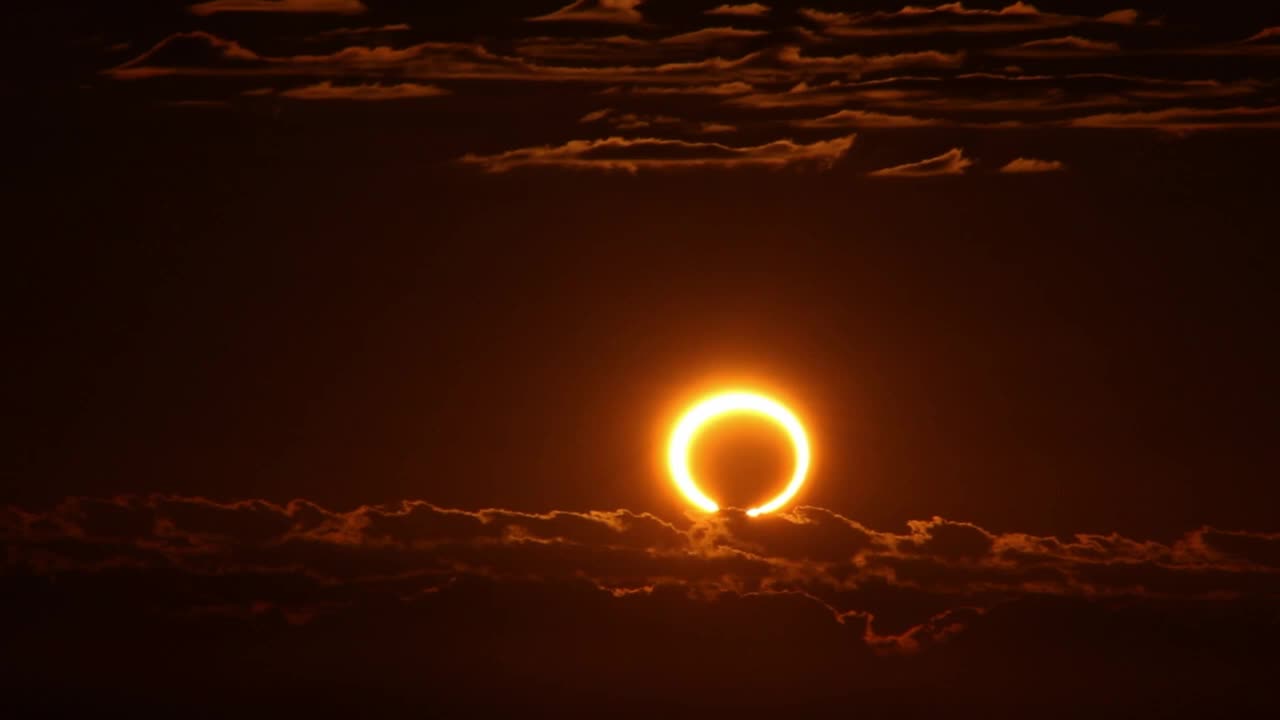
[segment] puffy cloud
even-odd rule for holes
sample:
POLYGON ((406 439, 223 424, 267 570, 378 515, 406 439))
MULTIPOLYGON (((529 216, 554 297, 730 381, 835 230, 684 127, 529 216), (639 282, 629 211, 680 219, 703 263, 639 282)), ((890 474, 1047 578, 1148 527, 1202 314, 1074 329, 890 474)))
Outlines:
POLYGON ((1061 171, 1065 169, 1065 165, 1060 161, 1020 157, 1011 161, 1000 168, 1000 173, 1015 174, 1040 173, 1061 171))
POLYGON ((211 0, 190 6, 189 11, 197 15, 209 15, 225 12, 298 13, 359 14, 366 12, 368 8, 361 0, 211 0))
POLYGON ((596 140, 575 140, 559 145, 524 148, 491 155, 468 154, 461 159, 462 163, 479 167, 488 172, 503 172, 522 167, 549 167, 634 172, 641 170, 663 170, 697 168, 727 168, 750 167, 777 168, 797 166, 812 166, 821 169, 829 168, 850 150, 855 136, 849 136, 806 144, 780 140, 756 146, 738 147, 717 143, 654 138, 629 138, 613 137, 596 140))
POLYGON ((584 22, 626 24, 638 24, 644 21, 643 15, 637 10, 644 0, 576 0, 573 2, 555 11, 544 15, 528 18, 531 22, 584 22))
POLYGON ((720 16, 751 17, 762 17, 770 12, 770 7, 760 3, 752 3, 742 4, 723 4, 703 12, 707 15, 720 16))
POLYGON ((868 174, 879 177, 903 177, 910 178, 958 175, 963 174, 975 163, 965 155, 962 148, 952 148, 941 155, 910 163, 885 168, 874 171, 868 174))
POLYGON ((380 101, 432 97, 449 94, 448 90, 436 86, 411 83, 403 83, 387 85, 371 84, 345 85, 335 85, 327 80, 316 84, 290 89, 280 92, 281 96, 304 100, 338 100, 361 101, 380 101))

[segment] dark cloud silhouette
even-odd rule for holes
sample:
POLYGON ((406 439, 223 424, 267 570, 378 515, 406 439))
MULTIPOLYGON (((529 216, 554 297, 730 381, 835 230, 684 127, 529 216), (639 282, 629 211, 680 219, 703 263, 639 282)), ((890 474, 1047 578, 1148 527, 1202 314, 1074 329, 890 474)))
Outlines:
POLYGON ((874 530, 826 509, 807 507, 757 519, 737 510, 671 521, 630 511, 528 513, 498 509, 461 511, 416 501, 335 512, 302 499, 283 504, 156 495, 69 499, 49 511, 7 508, 0 517, 6 556, 1 582, 11 609, 6 629, 8 682, 29 692, 74 688, 45 698, 72 704, 95 686, 135 703, 171 702, 220 684, 216 705, 310 688, 311 698, 375 687, 387 702, 376 714, 425 702, 493 709, 505 703, 583 708, 611 698, 675 703, 691 712, 699 707, 773 709, 790 700, 824 708, 833 698, 885 687, 912 688, 934 699, 917 708, 901 695, 867 696, 866 706, 914 716, 933 704, 1029 707, 1082 687, 1120 707, 1138 707, 1194 678, 1195 696, 1253 706, 1266 698, 1255 690, 1276 664, 1246 651, 1280 640, 1280 619, 1271 600, 1280 590, 1280 535, 1200 528, 1169 544, 1090 534, 1064 539, 990 530, 940 518, 910 523, 901 533, 874 530), (500 696, 475 693, 495 682, 505 689, 500 696))
POLYGON ((334 512, 300 499, 282 506, 258 500, 228 503, 186 497, 132 496, 111 499, 73 498, 44 514, 10 508, 3 519, 3 533, 11 547, 8 564, 43 573, 130 565, 210 573, 248 565, 272 573, 300 573, 338 583, 363 581, 396 572, 428 575, 468 572, 496 579, 586 579, 609 592, 675 583, 717 591, 803 591, 843 613, 861 609, 839 603, 840 594, 869 582, 929 592, 942 590, 963 597, 989 592, 1018 594, 1030 591, 1057 595, 1148 594, 1150 576, 1163 575, 1189 597, 1280 587, 1280 539, 1272 534, 1196 530, 1170 545, 1117 536, 1080 535, 1070 541, 1015 533, 996 534, 972 524, 936 518, 911 522, 903 533, 875 531, 826 509, 807 507, 757 519, 735 510, 671 522, 649 514, 626 511, 526 513, 499 509, 468 511, 443 508, 420 501, 334 512))

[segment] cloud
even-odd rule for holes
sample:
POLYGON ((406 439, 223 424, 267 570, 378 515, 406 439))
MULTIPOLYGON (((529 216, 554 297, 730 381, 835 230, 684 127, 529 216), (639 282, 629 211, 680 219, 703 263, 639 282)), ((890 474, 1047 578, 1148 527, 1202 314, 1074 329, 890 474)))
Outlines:
POLYGON ((136 58, 104 72, 120 80, 170 76, 300 76, 349 75, 380 76, 393 73, 405 78, 439 78, 542 81, 617 82, 636 81, 663 82, 702 82, 750 65, 754 56, 731 61, 719 58, 641 66, 564 66, 539 64, 520 57, 502 56, 476 43, 426 42, 404 47, 352 45, 329 53, 285 56, 260 55, 236 43, 202 31, 172 34, 136 58))
POLYGON ((923 160, 906 164, 884 168, 868 173, 872 176, 883 177, 905 177, 909 178, 960 175, 973 165, 973 161, 966 157, 962 148, 953 148, 941 155, 923 160))
POLYGON ((770 7, 760 3, 752 3, 742 4, 723 4, 703 12, 707 15, 720 16, 749 17, 762 17, 770 12, 770 7))
POLYGON ((1029 4, 1019 1, 998 9, 971 8, 958 1, 931 7, 910 5, 891 11, 833 12, 811 9, 800 9, 801 16, 822 27, 824 33, 837 37, 900 36, 953 33, 989 34, 1022 32, 1091 24, 1135 24, 1139 17, 1136 10, 1126 9, 1110 12, 1098 18, 1044 12, 1029 4))
POLYGON ((1200 131, 1239 129, 1280 129, 1280 106, 1254 107, 1239 106, 1226 108, 1204 108, 1178 107, 1147 111, 1104 113, 1075 118, 1068 121, 1066 125, 1079 128, 1141 129, 1158 130, 1178 134, 1200 131))
POLYGON ((707 121, 690 121, 670 115, 621 112, 613 108, 603 108, 585 114, 578 121, 583 124, 604 123, 619 131, 629 131, 650 130, 660 128, 667 131, 680 131, 693 134, 722 134, 736 131, 738 127, 726 123, 707 121))
POLYGON ((816 56, 804 55, 798 46, 785 46, 778 49, 778 58, 782 64, 816 73, 846 73, 857 75, 911 68, 927 67, 936 68, 956 68, 963 64, 965 57, 964 52, 948 52, 929 50, 873 55, 850 54, 835 56, 816 56))
POLYGON ((658 127, 665 127, 680 126, 684 124, 683 120, 677 117, 665 115, 649 115, 619 112, 611 108, 607 108, 587 113, 578 122, 585 123, 606 122, 615 128, 622 131, 648 129, 658 127))
MULTIPOLYGON (((332 510, 306 500, 221 502, 197 497, 152 495, 67 499, 48 510, 0 508, 0 575, 10 619, 0 668, 44 710, 77 686, 112 687, 116 703, 132 690, 147 704, 171 693, 174 708, 195 696, 243 708, 242 690, 256 700, 280 691, 296 712, 307 688, 355 688, 367 697, 390 697, 385 714, 360 705, 360 716, 401 716, 409 708, 487 708, 496 684, 525 711, 531 707, 599 709, 601 702, 648 701, 689 708, 737 702, 757 713, 822 698, 859 697, 859 708, 878 707, 876 688, 895 687, 882 706, 896 716, 916 716, 903 697, 945 683, 939 703, 979 697, 978 709, 1096 693, 1114 708, 1121 697, 1138 709, 1194 678, 1195 696, 1240 697, 1240 687, 1269 688, 1275 659, 1259 664, 1246 649, 1266 652, 1280 642, 1273 598, 1280 590, 1280 534, 1198 528, 1168 543, 1089 533, 1062 538, 992 530, 935 516, 892 531, 873 529, 827 509, 803 506, 757 519, 737 510, 673 519, 627 510, 534 513, 500 508, 461 510, 415 501, 332 510), (750 694, 715 690, 747 686, 750 694)), ((937 702, 929 702, 919 716, 936 717, 937 702)))
POLYGON ((499 173, 522 167, 548 167, 634 172, 645 170, 757 167, 774 169, 797 166, 812 166, 821 169, 829 168, 852 148, 854 136, 849 136, 806 144, 780 140, 756 146, 737 147, 716 143, 653 138, 629 138, 613 137, 597 140, 575 140, 556 146, 542 146, 513 150, 492 155, 469 154, 461 159, 462 163, 479 167, 487 172, 499 173))
POLYGON ((1018 57, 1067 57, 1089 55, 1112 54, 1120 52, 1120 47, 1117 43, 1090 39, 1073 35, 1062 37, 1029 41, 1012 47, 990 51, 992 55, 1018 57))
POLYGON ((742 40, 760 37, 769 34, 764 30, 751 30, 729 27, 714 27, 701 29, 664 38, 658 42, 665 44, 704 45, 731 40, 742 40))
POLYGON ((628 94, 646 96, 688 95, 723 96, 731 96, 740 95, 752 92, 753 87, 746 83, 738 81, 708 85, 672 86, 649 86, 613 87, 600 91, 605 95, 628 94))
POLYGON ((1137 23, 1140 19, 1140 15, 1136 9, 1119 9, 1105 14, 1099 18, 1099 22, 1122 25, 1132 25, 1137 23))
POLYGON ((412 30, 412 26, 406 23, 396 23, 379 26, 351 27, 342 27, 324 31, 314 34, 313 39, 344 37, 358 36, 387 33, 403 32, 412 30))
POLYGON ((1280 26, 1275 26, 1266 28, 1251 36, 1242 41, 1244 43, 1261 43, 1265 42, 1272 43, 1280 41, 1280 26))
POLYGON ((118 78, 143 78, 179 74, 185 71, 198 72, 203 68, 218 68, 229 73, 254 70, 262 67, 264 60, 258 54, 233 41, 202 31, 194 31, 169 35, 140 55, 120 65, 105 71, 108 75, 118 78))
POLYGON ((1251 36, 1236 42, 1184 49, 1180 52, 1187 54, 1256 57, 1268 57, 1280 54, 1280 26, 1265 28, 1251 36))
POLYGON ((736 132, 740 129, 736 126, 728 123, 713 121, 703 121, 698 124, 696 131, 701 134, 723 134, 736 132))
MULTIPOLYGON (((174 76, 201 77, 261 76, 383 79, 391 75, 400 80, 438 80, 442 79, 617 84, 724 86, 733 83, 771 83, 826 74, 856 76, 908 68, 956 68, 964 62, 963 52, 922 51, 874 55, 807 55, 795 46, 764 49, 733 58, 700 56, 686 61, 667 60, 642 64, 541 63, 534 58, 498 54, 479 44, 459 42, 424 42, 404 47, 351 45, 328 53, 269 56, 204 31, 171 34, 133 59, 102 72, 121 81, 174 76)), ((539 40, 517 48, 521 53, 570 56, 577 51, 588 57, 596 50, 578 41, 539 40)), ((624 53, 648 51, 643 42, 624 42, 617 37, 604 40, 624 53)), ((698 44, 672 43, 656 47, 697 50, 698 44)))
POLYGON ((515 42, 514 47, 518 55, 544 60, 566 60, 597 63, 641 60, 656 61, 661 59, 666 50, 654 42, 622 34, 612 36, 589 38, 570 38, 543 36, 523 38, 515 42))
POLYGON ((936 119, 887 114, 871 111, 845 109, 818 118, 794 120, 790 123, 797 127, 816 128, 902 128, 936 126, 944 123, 936 119))
POLYGON ((297 13, 358 14, 366 12, 369 8, 360 0, 211 0, 190 6, 188 11, 194 14, 204 16, 225 12, 297 13))
POLYGON ((1064 162, 1052 160, 1044 160, 1032 158, 1018 157, 1000 168, 999 172, 1007 174, 1020 174, 1053 172, 1065 170, 1064 162))
POLYGON ((402 83, 391 85, 368 84, 348 85, 335 85, 327 80, 316 84, 291 89, 280 92, 281 96, 304 100, 382 101, 415 98, 431 97, 449 94, 447 90, 436 86, 411 83, 402 83))
MULTIPOLYGON (((630 510, 533 513, 505 509, 457 510, 415 500, 336 512, 302 499, 279 505, 257 499, 226 503, 195 497, 153 495, 69 499, 47 512, 9 508, 0 513, 0 533, 10 550, 4 562, 43 574, 126 568, 160 568, 191 573, 219 573, 250 567, 264 573, 303 574, 334 585, 367 583, 378 577, 400 577, 420 587, 436 587, 461 573, 501 580, 586 580, 612 594, 670 583, 715 592, 803 592, 839 613, 890 613, 896 601, 868 591, 893 588, 899 598, 920 591, 944 603, 923 615, 982 603, 982 597, 1033 594, 1092 598, 1108 596, 1205 598, 1260 590, 1280 591, 1280 533, 1254 533, 1200 528, 1171 543, 1135 540, 1119 535, 1078 534, 1070 540, 1012 532, 995 533, 973 524, 936 517, 907 523, 904 533, 874 530, 830 510, 802 506, 785 513, 756 518, 734 510, 674 522, 630 510)), ((961 165, 959 149, 928 162, 961 165)))
POLYGON ((643 15, 637 10, 644 0, 576 0, 568 5, 545 15, 528 18, 530 22, 583 22, 625 24, 638 24, 644 21, 643 15))
POLYGON ((825 83, 801 82, 785 90, 742 93, 728 101, 732 105, 766 109, 771 108, 860 106, 869 110, 926 111, 934 113, 981 112, 1001 112, 1016 119, 1025 114, 1041 115, 1092 108, 1134 106, 1154 100, 1203 99, 1257 95, 1267 88, 1265 83, 1248 79, 1227 82, 1212 80, 1183 80, 1108 73, 1028 74, 1007 74, 984 72, 968 72, 949 76, 913 75, 891 76, 856 82, 837 80, 825 83))

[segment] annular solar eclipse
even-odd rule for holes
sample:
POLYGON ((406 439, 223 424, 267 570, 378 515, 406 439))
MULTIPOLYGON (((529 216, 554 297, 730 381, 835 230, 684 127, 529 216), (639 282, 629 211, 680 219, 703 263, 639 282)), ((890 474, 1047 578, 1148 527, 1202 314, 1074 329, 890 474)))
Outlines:
POLYGON ((747 514, 754 517, 779 510, 792 500, 805 482, 811 459, 810 445, 804 427, 793 412, 775 399, 750 391, 734 390, 715 394, 699 401, 683 414, 673 428, 667 447, 667 464, 673 480, 684 497, 697 508, 708 513, 718 512, 720 505, 702 491, 690 467, 690 455, 700 433, 717 420, 736 414, 750 414, 760 416, 778 425, 789 437, 795 456, 794 469, 784 489, 777 495, 759 505, 747 510, 747 514))

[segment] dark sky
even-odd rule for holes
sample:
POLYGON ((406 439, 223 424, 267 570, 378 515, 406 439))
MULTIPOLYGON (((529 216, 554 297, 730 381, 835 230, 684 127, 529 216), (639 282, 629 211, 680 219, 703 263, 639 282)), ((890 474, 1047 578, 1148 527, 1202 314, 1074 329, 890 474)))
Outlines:
MULTIPOLYGON (((1265 3, 1054 2, 903 6, 903 2, 594 2, 412 3, 393 0, 40 2, 10 11, 23 68, 12 88, 5 280, 6 336, 0 530, 17 647, 3 666, 31 708, 51 697, 169 712, 221 688, 226 702, 348 708, 377 687, 370 715, 437 707, 740 710, 756 688, 764 709, 861 707, 903 715, 1123 709, 1132 717, 1268 704, 1260 684, 1275 669, 1280 530, 1275 174, 1280 158, 1280 16, 1265 3), (817 464, 794 513, 762 521, 693 515, 664 475, 661 444, 679 409, 703 392, 729 385, 755 386, 787 399, 810 425, 817 464), (299 670, 319 647, 329 660, 314 672, 299 670)), ((785 453, 755 438, 720 450, 778 468, 785 453)))

